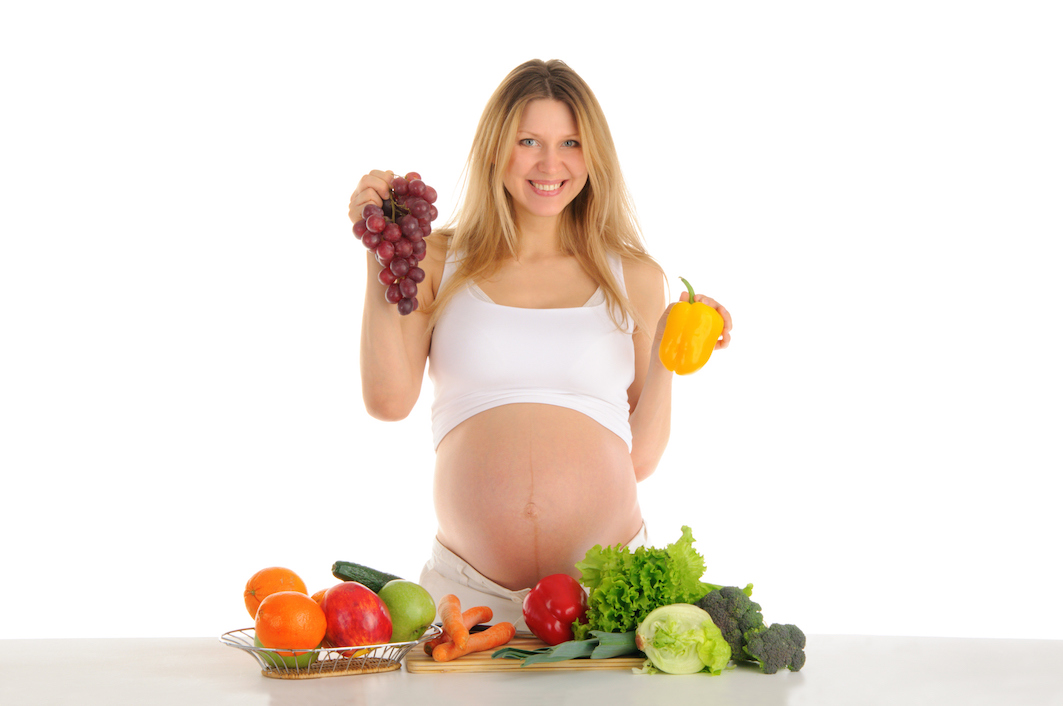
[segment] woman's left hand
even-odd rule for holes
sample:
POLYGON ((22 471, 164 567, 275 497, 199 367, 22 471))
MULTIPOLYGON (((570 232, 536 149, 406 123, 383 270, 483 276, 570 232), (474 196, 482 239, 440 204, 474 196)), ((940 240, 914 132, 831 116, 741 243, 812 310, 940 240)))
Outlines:
MULTIPOLYGON (((701 294, 695 294, 695 302, 703 303, 716 310, 720 314, 724 321, 724 327, 720 338, 716 343, 714 350, 718 350, 728 347, 731 336, 730 334, 732 326, 731 317, 727 309, 711 298, 701 294)), ((685 291, 680 294, 680 301, 688 301, 689 297, 687 292, 685 291)))
MULTIPOLYGON (((731 316, 727 309, 711 298, 700 294, 695 294, 695 302, 702 303, 716 310, 721 316, 724 322, 724 327, 720 337, 715 344, 714 351, 728 347, 730 341, 732 325, 731 316)), ((665 329, 668 316, 674 303, 669 305, 659 320, 653 344, 653 350, 658 350, 665 329)), ((689 301, 688 292, 684 290, 680 295, 680 301, 685 302, 689 301)))

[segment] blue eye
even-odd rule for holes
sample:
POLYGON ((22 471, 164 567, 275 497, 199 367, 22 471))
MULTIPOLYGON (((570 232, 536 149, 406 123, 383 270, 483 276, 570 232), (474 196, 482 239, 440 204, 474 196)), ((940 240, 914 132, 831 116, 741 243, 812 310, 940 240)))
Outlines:
POLYGON ((579 147, 580 143, 576 140, 568 140, 563 143, 565 147, 579 147))
POLYGON ((524 138, 519 140, 519 144, 526 146, 534 146, 536 142, 533 138, 524 138))

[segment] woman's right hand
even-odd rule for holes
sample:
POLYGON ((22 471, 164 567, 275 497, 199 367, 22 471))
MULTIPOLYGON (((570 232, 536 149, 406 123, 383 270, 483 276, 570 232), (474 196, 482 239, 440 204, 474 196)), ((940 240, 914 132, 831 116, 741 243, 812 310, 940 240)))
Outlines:
MULTIPOLYGON (((384 288, 377 279, 382 268, 373 252, 366 250, 367 269, 366 294, 361 323, 360 365, 363 397, 368 413, 377 419, 393 421, 405 418, 417 403, 426 367, 430 340, 428 332, 428 317, 416 311, 410 316, 400 316, 395 305, 387 302, 384 297, 384 288)), ((361 177, 351 197, 349 215, 353 224, 361 220, 362 209, 369 203, 380 205, 389 197, 393 172, 374 170, 361 177)), ((430 275, 422 284, 426 289, 422 304, 430 303, 435 275, 430 275)), ((436 269, 443 269, 441 261, 436 269)))
POLYGON ((370 202, 381 206, 384 200, 390 196, 390 186, 394 173, 390 171, 373 170, 360 179, 350 199, 349 216, 352 224, 360 220, 363 207, 370 202))

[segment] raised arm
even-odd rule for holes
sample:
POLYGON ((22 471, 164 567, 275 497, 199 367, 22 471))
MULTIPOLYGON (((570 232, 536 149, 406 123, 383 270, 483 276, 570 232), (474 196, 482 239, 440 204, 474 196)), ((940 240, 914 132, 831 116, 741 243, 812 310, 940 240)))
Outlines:
POLYGON ((654 472, 667 445, 670 433, 672 373, 665 368, 657 355, 652 355, 660 341, 657 323, 663 317, 667 304, 663 275, 660 270, 647 263, 631 261, 625 263, 624 275, 628 296, 643 323, 633 335, 635 359, 635 378, 628 391, 632 440, 632 459, 637 481, 642 481, 654 472))
MULTIPOLYGON (((372 253, 367 251, 367 277, 361 329, 360 360, 363 399, 369 415, 382 420, 393 421, 405 418, 413 408, 419 396, 430 345, 427 316, 419 310, 403 317, 399 314, 396 306, 385 301, 383 284, 377 278, 383 268, 372 253)), ((387 196, 392 172, 374 171, 362 177, 351 197, 349 215, 352 223, 360 219, 362 208, 369 203, 381 204, 387 196)), ((420 265, 426 271, 426 280, 419 285, 418 298, 421 308, 432 301, 442 269, 441 248, 430 235, 427 255, 420 265)))
MULTIPOLYGON (((670 432, 673 375, 660 360, 658 351, 670 307, 667 302, 662 273, 651 265, 636 263, 625 266, 625 277, 629 297, 643 321, 655 326, 654 331, 638 330, 634 335, 636 373, 634 382, 629 389, 630 422, 632 431, 632 459, 637 481, 642 481, 654 472, 667 446, 670 432)), ((717 349, 726 348, 730 341, 731 319, 729 312, 714 300, 699 294, 694 299, 716 308, 726 322, 723 333, 716 345, 717 349)), ((679 299, 686 301, 689 295, 684 291, 679 299)))

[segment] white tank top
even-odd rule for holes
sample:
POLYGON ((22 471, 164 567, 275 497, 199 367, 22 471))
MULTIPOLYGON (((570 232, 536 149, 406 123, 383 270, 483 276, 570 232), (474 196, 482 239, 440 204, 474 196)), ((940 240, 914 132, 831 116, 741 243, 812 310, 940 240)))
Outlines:
MULTIPOLYGON (((512 403, 536 403, 566 407, 585 414, 622 438, 630 449, 631 443, 627 391, 634 378, 634 352, 630 326, 620 331, 611 317, 601 289, 583 307, 546 309, 519 308, 495 304, 472 282, 452 297, 437 322, 432 335, 429 371, 435 390, 431 419, 436 447, 450 430, 470 417, 491 408, 512 403)), ((610 256, 610 266, 623 292, 625 288, 620 257, 610 256)), ((457 265, 449 255, 440 281, 440 290, 457 265)))

